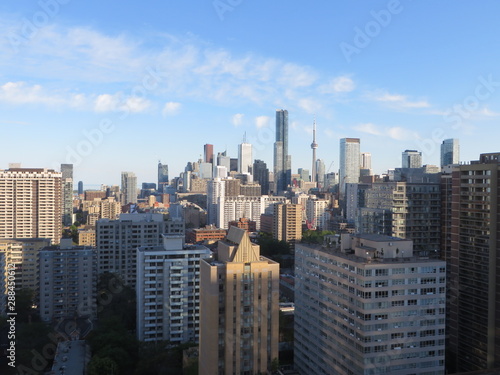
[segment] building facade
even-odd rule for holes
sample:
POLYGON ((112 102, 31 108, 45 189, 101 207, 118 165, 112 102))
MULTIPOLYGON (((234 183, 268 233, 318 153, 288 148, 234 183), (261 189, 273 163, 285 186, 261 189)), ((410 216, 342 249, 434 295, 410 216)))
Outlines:
POLYGON ((137 203, 137 179, 136 175, 132 172, 122 172, 121 177, 122 205, 126 205, 130 203, 137 203))
POLYGON ((141 341, 168 341, 172 345, 177 345, 188 342, 198 342, 199 336, 199 319, 200 259, 211 259, 211 252, 207 247, 198 245, 184 245, 184 234, 177 234, 173 235, 163 235, 163 246, 139 247, 137 251, 137 280, 136 284, 137 306, 137 338, 141 341))
POLYGON ((93 319, 97 317, 97 258, 95 248, 75 246, 71 245, 71 239, 61 241, 61 246, 53 246, 42 249, 39 253, 39 271, 40 275, 39 304, 40 316, 43 321, 51 321, 57 319, 65 319, 83 317, 93 319))
POLYGON ((345 183, 358 183, 360 176, 360 138, 344 138, 340 140, 340 154, 339 177, 339 189, 340 197, 343 198, 345 191, 345 183))
POLYGON ((7 170, 0 170, 0 238, 50 238, 54 244, 59 242, 62 231, 62 174, 53 170, 47 169, 19 168, 11 168, 7 170))
POLYGON ((143 246, 159 246, 162 242, 162 234, 177 234, 184 233, 184 221, 180 219, 176 220, 166 220, 163 214, 121 214, 118 220, 101 219, 97 221, 96 228, 96 241, 98 257, 98 270, 99 274, 108 272, 119 274, 123 279, 125 283, 133 287, 135 287, 137 262, 136 261, 136 248, 143 246))
POLYGON ((452 174, 451 221, 450 278, 449 305, 450 312, 449 331, 450 335, 449 349, 452 371, 463 372, 500 368, 500 250, 500 200, 500 153, 496 154, 482 154, 479 160, 466 165, 460 165, 452 174))
POLYGON ((288 111, 282 109, 280 110, 276 110, 276 140, 274 146, 274 179, 275 193, 280 194, 287 190, 288 185, 291 180, 291 157, 288 153, 288 111))
POLYGON ((422 153, 416 150, 405 150, 402 154, 402 168, 421 168, 422 166, 422 153))
POLYGON ((273 223, 272 232, 273 238, 295 244, 295 242, 300 241, 302 237, 302 206, 298 204, 293 204, 279 203, 273 205, 273 223))
POLYGON ((458 139, 447 139, 442 142, 441 147, 441 167, 449 165, 456 165, 460 163, 460 148, 458 139))
POLYGON ((445 336, 445 306, 446 268, 444 260, 418 260, 412 257, 411 241, 383 236, 361 235, 342 235, 342 247, 326 247, 297 244, 295 252, 295 368, 302 374, 356 375, 389 374, 404 375, 413 374, 440 375, 444 374, 445 336))
POLYGON ((274 359, 278 359, 279 293, 279 264, 260 255, 259 246, 251 243, 247 231, 232 226, 225 241, 219 241, 217 261, 201 261, 200 270, 200 344, 199 375, 228 374, 246 374, 267 373, 274 359))

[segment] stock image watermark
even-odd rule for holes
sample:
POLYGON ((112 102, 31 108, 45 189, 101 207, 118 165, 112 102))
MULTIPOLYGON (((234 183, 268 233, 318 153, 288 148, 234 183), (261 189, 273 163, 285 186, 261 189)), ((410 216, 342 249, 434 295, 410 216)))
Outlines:
MULTIPOLYGON (((478 82, 472 94, 467 96, 461 102, 454 104, 451 108, 446 109, 442 117, 446 123, 451 123, 451 129, 454 131, 463 130, 465 121, 471 118, 481 107, 481 103, 490 99, 500 85, 500 81, 495 81, 491 73, 487 77, 481 76, 477 77, 478 82)), ((432 155, 439 150, 440 144, 446 139, 451 137, 447 136, 449 129, 444 130, 444 126, 433 129, 431 135, 424 139, 420 139, 416 141, 417 146, 419 150, 428 155, 432 155)))
POLYGON ((41 29, 49 25, 52 20, 59 14, 62 5, 68 4, 71 0, 39 0, 37 3, 39 9, 32 14, 31 17, 23 17, 21 21, 21 27, 16 31, 10 32, 7 37, 11 46, 15 52, 18 52, 20 46, 25 45, 38 34, 41 29))
POLYGON ((213 0, 212 4, 218 16, 221 21, 224 21, 224 14, 228 12, 231 12, 244 1, 242 0, 213 0))
POLYGON ((16 297, 15 289, 16 281, 16 265, 10 262, 7 266, 7 321, 8 325, 7 342, 8 346, 7 353, 8 365, 12 367, 16 366, 16 297))
POLYGON ((352 60, 353 54, 359 55, 362 50, 369 46, 373 39, 377 37, 381 33, 383 29, 389 26, 394 16, 399 14, 404 10, 400 0, 390 0, 387 4, 385 9, 382 9, 378 11, 372 10, 370 11, 371 19, 362 28, 358 27, 354 27, 354 37, 351 43, 343 42, 339 45, 344 57, 349 64, 352 60))

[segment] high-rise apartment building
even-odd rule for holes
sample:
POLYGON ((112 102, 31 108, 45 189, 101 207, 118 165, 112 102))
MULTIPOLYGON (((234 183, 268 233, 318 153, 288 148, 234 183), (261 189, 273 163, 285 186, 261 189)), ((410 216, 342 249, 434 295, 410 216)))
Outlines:
POLYGON ((274 186, 277 194, 281 194, 286 191, 291 179, 291 157, 288 153, 288 110, 276 110, 276 140, 274 146, 274 186))
POLYGON ((273 238, 294 244, 296 241, 300 241, 302 237, 302 206, 299 204, 278 203, 273 205, 273 225, 272 232, 273 238))
POLYGON ((422 153, 416 150, 405 150, 402 154, 402 168, 422 168, 422 153))
POLYGON ((177 345, 188 342, 198 342, 200 313, 199 309, 200 269, 200 259, 212 258, 211 251, 205 246, 184 244, 184 234, 177 234, 163 235, 163 244, 159 246, 138 247, 137 252, 137 280, 136 284, 137 306, 137 338, 141 341, 168 341, 172 345, 177 345))
POLYGON ((241 195, 239 196, 225 197, 220 199, 221 203, 219 207, 217 227, 221 228, 228 229, 228 223, 244 217, 256 222, 256 227, 258 231, 260 228, 260 222, 261 214, 265 213, 266 209, 275 203, 285 203, 289 201, 284 197, 268 196, 245 196, 241 195))
POLYGON ((330 217, 330 213, 328 210, 329 205, 329 201, 324 199, 319 199, 315 197, 309 197, 305 203, 306 218, 306 222, 309 229, 316 230, 325 230, 328 228, 328 224, 330 217))
POLYGON ((166 164, 162 164, 160 161, 158 164, 158 183, 157 187, 159 192, 163 192, 164 191, 163 187, 165 186, 163 185, 169 185, 169 178, 168 165, 166 164))
MULTIPOLYGON (((0 253, 5 262, 3 268, 0 268, 0 290, 3 286, 7 291, 8 273, 12 268, 6 269, 5 266, 14 267, 15 273, 15 283, 16 289, 29 289, 34 292, 35 298, 38 298, 39 286, 39 254, 40 250, 50 245, 51 239, 31 238, 25 238, 21 239, 0 239, 0 253)), ((5 311, 0 311, 1 316, 5 311)))
POLYGON ((451 248, 449 262, 451 268, 450 275, 449 307, 450 311, 449 334, 449 346, 450 372, 464 372, 500 368, 500 254, 499 250, 500 232, 500 203, 499 199, 500 185, 500 153, 493 154, 481 154, 479 161, 474 161, 466 165, 460 165, 452 173, 451 222, 451 248))
POLYGON ((59 243, 62 231, 62 173, 47 169, 21 168, 11 168, 7 170, 0 170, 0 238, 50 238, 53 243, 59 243))
POLYGON ((279 294, 279 264, 260 255, 259 246, 251 242, 246 231, 235 227, 231 227, 226 239, 218 242, 218 259, 214 261, 201 260, 200 269, 200 344, 199 375, 228 374, 246 374, 267 373, 274 359, 278 358, 279 294))
POLYGON ((96 222, 96 241, 98 257, 98 270, 100 274, 107 272, 119 274, 123 279, 125 283, 134 287, 136 282, 136 248, 143 246, 158 246, 163 242, 162 234, 179 234, 184 233, 184 222, 180 219, 176 219, 166 220, 163 214, 121 214, 118 220, 101 219, 96 222))
POLYGON ((96 252, 95 248, 76 246, 72 246, 72 239, 62 239, 60 246, 50 246, 39 251, 39 271, 40 275, 39 304, 40 316, 43 321, 50 321, 58 319, 69 319, 79 317, 96 318, 97 314, 96 294, 97 290, 97 271, 96 252))
POLYGON ((444 375, 445 337, 446 263, 440 260, 420 259, 413 257, 411 241, 376 235, 342 235, 341 246, 329 247, 297 244, 295 250, 295 330, 294 365, 300 374, 356 375, 361 374, 444 375))
POLYGON ((451 164, 455 164, 455 165, 460 163, 460 148, 458 139, 447 139, 442 142, 441 149, 441 167, 443 167, 451 164))
POLYGON ((130 203, 137 203, 137 179, 136 175, 132 172, 122 172, 121 177, 122 202, 123 206, 130 203))
POLYGON ((343 198, 345 191, 345 183, 358 183, 360 175, 360 138, 344 138, 340 140, 340 143, 339 187, 340 198, 343 198))
POLYGON ((68 226, 72 225, 73 221, 73 164, 61 164, 62 184, 63 191, 62 194, 63 201, 62 204, 62 219, 63 225, 68 226))
POLYGON ((413 240, 414 252, 420 256, 438 256, 441 250, 441 204, 440 183, 435 183, 382 182, 384 183, 374 183, 363 189, 363 201, 359 203, 360 211, 358 217, 357 230, 363 233, 382 234, 413 240))
POLYGON ((244 141, 243 143, 239 144, 238 149, 238 172, 244 174, 248 173, 252 174, 253 159, 252 158, 252 145, 244 141))

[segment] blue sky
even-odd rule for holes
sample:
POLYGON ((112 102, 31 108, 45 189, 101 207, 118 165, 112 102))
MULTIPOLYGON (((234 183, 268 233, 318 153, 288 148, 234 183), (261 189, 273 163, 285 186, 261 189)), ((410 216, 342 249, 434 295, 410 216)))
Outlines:
POLYGON ((444 138, 460 138, 462 162, 476 159, 481 152, 500 151, 498 123, 500 119, 500 23, 500 2, 485 0, 479 5, 470 1, 316 1, 307 3, 284 1, 215 0, 118 2, 114 1, 41 0, 37 1, 5 1, 0 4, 0 168, 7 168, 9 162, 20 162, 27 167, 53 167, 65 162, 75 163, 75 179, 88 184, 118 184, 121 171, 135 171, 139 182, 156 180, 156 166, 159 159, 169 165, 172 178, 180 173, 188 161, 197 161, 205 143, 213 143, 215 152, 226 150, 234 158, 245 133, 248 141, 254 145, 254 158, 264 159, 272 170, 275 109, 288 109, 290 121, 289 140, 293 169, 311 167, 312 122, 316 115, 318 154, 330 171, 338 170, 339 138, 361 137, 361 151, 372 153, 373 167, 377 174, 401 165, 401 152, 408 148, 422 150, 425 164, 439 164, 439 145, 444 138))

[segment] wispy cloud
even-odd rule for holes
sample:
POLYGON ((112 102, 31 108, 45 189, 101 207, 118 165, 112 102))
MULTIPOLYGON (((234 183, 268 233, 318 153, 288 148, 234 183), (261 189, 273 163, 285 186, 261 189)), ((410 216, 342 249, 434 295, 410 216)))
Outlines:
POLYGON ((340 76, 331 80, 328 84, 322 85, 319 89, 321 93, 329 94, 336 93, 345 93, 353 91, 355 88, 355 84, 353 80, 348 76, 340 76))
POLYGON ((162 112, 162 114, 164 117, 178 114, 181 108, 181 103, 175 102, 166 102, 164 106, 162 112))
POLYGON ((383 127, 370 123, 366 123, 355 126, 354 129, 360 132, 377 136, 387 137, 392 139, 401 141, 412 140, 420 139, 420 135, 415 131, 405 128, 397 126, 395 127, 383 127))
POLYGON ((0 86, 0 103, 6 103, 12 105, 42 105, 59 109, 65 109, 69 108, 79 110, 85 110, 99 112, 125 111, 133 113, 139 113, 148 110, 153 104, 146 99, 133 96, 126 96, 121 93, 109 94, 93 94, 87 95, 79 93, 63 93, 56 91, 46 89, 40 85, 30 85, 25 82, 20 81, 18 82, 7 82, 0 86))
POLYGON ((376 102, 380 102, 391 107, 396 108, 402 109, 423 108, 429 108, 430 104, 425 100, 410 100, 406 95, 396 94, 391 94, 385 91, 377 91, 366 94, 368 99, 376 102))
MULTIPOLYGON (((286 104, 287 108, 303 109, 309 113, 318 112, 326 106, 321 99, 320 87, 329 82, 329 90, 336 92, 348 92, 353 90, 354 84, 348 76, 333 77, 323 74, 308 66, 252 53, 236 54, 191 36, 178 37, 166 34, 156 36, 159 43, 152 47, 139 38, 126 34, 112 35, 103 33, 87 27, 75 27, 67 28, 55 24, 39 29, 35 42, 13 54, 6 40, 0 41, 0 67, 6 76, 30 76, 35 83, 50 83, 62 91, 76 90, 83 95, 69 100, 64 93, 60 97, 46 96, 46 105, 56 98, 60 101, 59 106, 100 111, 119 109, 128 98, 139 97, 124 104, 137 113, 155 107, 162 111, 166 98, 175 97, 181 100, 191 100, 214 103, 219 105, 244 104, 250 103, 265 106, 286 104)), ((33 91, 37 104, 44 101, 33 91)), ((0 26, 0 33, 5 34, 7 26, 0 26)))
POLYGON ((366 124, 361 124, 354 127, 354 129, 363 133, 365 133, 375 135, 380 135, 382 134, 381 130, 379 130, 377 126, 371 123, 364 123, 366 124))
POLYGON ((239 113, 234 115, 233 114, 232 120, 232 124, 236 127, 241 126, 243 122, 244 114, 239 113))
POLYGON ((255 118, 255 126, 260 129, 261 128, 267 127, 270 126, 270 122, 271 118, 268 116, 259 116, 255 118))

